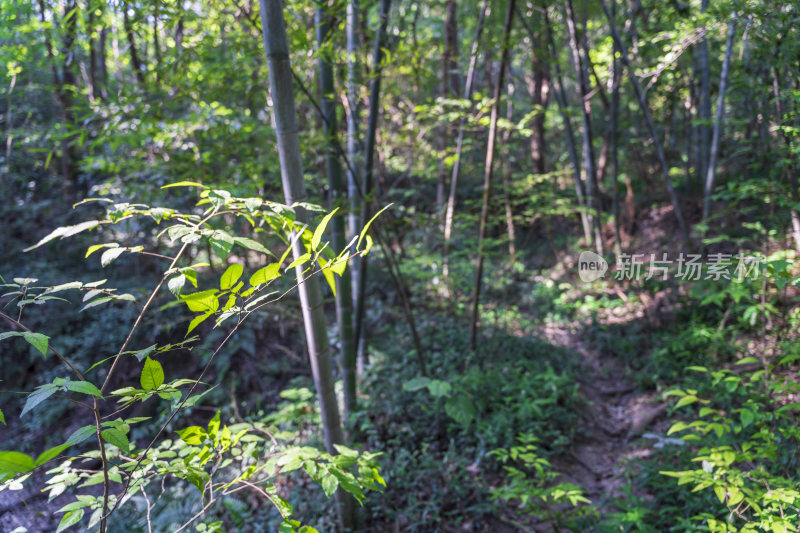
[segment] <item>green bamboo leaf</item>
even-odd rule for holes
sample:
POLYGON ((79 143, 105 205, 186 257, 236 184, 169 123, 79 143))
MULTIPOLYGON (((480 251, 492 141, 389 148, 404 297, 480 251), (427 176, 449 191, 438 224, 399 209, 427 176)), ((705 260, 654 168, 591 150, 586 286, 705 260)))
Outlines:
POLYGON ((338 210, 338 207, 332 211, 325 216, 315 230, 311 242, 311 248, 313 251, 317 251, 320 244, 326 228, 329 222, 338 210))
POLYGON ((366 236, 369 228, 376 218, 386 210, 394 204, 390 203, 378 212, 366 223, 361 232, 358 241, 356 245, 356 250, 359 250, 362 242, 366 236))

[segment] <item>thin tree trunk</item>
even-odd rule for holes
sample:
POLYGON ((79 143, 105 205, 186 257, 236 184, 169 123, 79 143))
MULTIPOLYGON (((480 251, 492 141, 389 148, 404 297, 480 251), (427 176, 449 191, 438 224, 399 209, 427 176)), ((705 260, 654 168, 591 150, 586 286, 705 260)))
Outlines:
MULTIPOLYGON (((502 165, 504 204, 509 254, 511 261, 516 257, 516 234, 511 201, 512 194, 511 187, 511 174, 513 171, 513 167, 507 157, 505 161, 502 165)), ((514 88, 513 83, 509 83, 506 107, 506 117, 510 124, 513 119, 513 100, 514 88)), ((509 144, 511 129, 506 129, 503 134, 503 145, 508 146, 509 144)))
MULTIPOLYGON (((517 15, 522 21, 528 31, 531 42, 531 77, 527 79, 528 88, 531 96, 532 110, 535 113, 531 120, 531 131, 530 146, 534 172, 541 174, 546 173, 547 166, 546 162, 545 113, 549 101, 550 79, 546 58, 547 54, 547 45, 542 46, 541 35, 530 28, 517 8, 517 15)), ((530 0, 527 3, 528 9, 533 9, 533 5, 530 0)))
MULTIPOLYGON (((445 296, 449 298, 450 290, 449 265, 449 251, 452 232, 455 202, 463 148, 465 118, 461 117, 459 121, 455 156, 451 176, 450 187, 445 216, 443 258, 443 275, 445 291, 445 296)), ((482 0, 475 35, 470 55, 470 60, 465 83, 464 98, 470 105, 471 111, 471 99, 477 62, 479 45, 488 4, 488 0, 482 0)))
MULTIPOLYGON (((571 123, 567 111, 567 105, 566 94, 558 61, 554 60, 553 65, 557 87, 554 91, 565 132, 565 137, 568 152, 573 169, 573 178, 583 231, 585 240, 588 245, 592 242, 592 233, 583 192, 583 187, 581 179, 581 166, 578 156, 571 123)), ((551 53, 554 58, 558 57, 552 30, 547 10, 544 10, 544 17, 551 53)))
POLYGON ((87 4, 88 18, 88 37, 89 57, 89 83, 90 81, 89 93, 92 99, 98 99, 100 95, 99 89, 96 47, 95 32, 95 10, 93 4, 93 0, 88 0, 87 4))
MULTIPOLYGON (((457 5, 455 0, 447 0, 445 7, 446 11, 444 29, 444 43, 441 70, 441 97, 445 99, 456 97, 458 93, 458 73, 457 56, 458 50, 457 17, 457 5)), ((441 213, 445 200, 446 175, 445 160, 446 141, 450 133, 450 124, 440 126, 437 138, 437 146, 440 156, 437 184, 436 203, 437 213, 441 213)))
POLYGON ((627 70, 629 79, 632 85, 640 107, 655 147, 667 189, 679 227, 681 236, 684 241, 688 240, 688 231, 669 172, 669 169, 655 125, 652 119, 646 99, 634 70, 630 63, 625 45, 621 40, 615 24, 614 19, 609 11, 606 0, 601 0, 602 7, 609 22, 612 37, 618 48, 624 65, 627 70))
POLYGON ((107 40, 108 28, 103 27, 100 32, 98 46, 98 65, 100 89, 100 94, 102 98, 107 98, 108 94, 108 80, 107 57, 107 40))
POLYGON ((494 89, 494 100, 491 109, 489 131, 484 168, 484 183, 478 243, 478 254, 472 312, 470 338, 471 349, 476 350, 479 321, 479 310, 484 261, 484 243, 487 226, 495 150, 497 131, 497 124, 505 71, 508 62, 510 37, 515 5, 515 0, 509 0, 504 23, 500 66, 494 89))
MULTIPOLYGON (((706 36, 699 42, 699 75, 700 79, 699 100, 699 116, 701 123, 698 128, 699 134, 698 183, 703 183, 706 178, 708 170, 708 164, 710 157, 710 136, 711 108, 708 42, 706 36)), ((702 0, 701 5, 701 13, 706 13, 709 4, 709 0, 702 0)))
POLYGON ((153 43, 155 64, 154 75, 157 82, 159 79, 159 74, 161 67, 161 49, 159 37, 159 28, 158 24, 159 18, 159 6, 160 8, 159 0, 154 0, 154 4, 153 25, 152 29, 153 35, 153 43))
MULTIPOLYGON (((323 131, 326 138, 326 167, 331 198, 331 207, 343 207, 339 205, 346 200, 346 190, 343 182, 341 165, 337 151, 338 145, 337 132, 336 101, 330 39, 330 20, 323 7, 318 7, 315 14, 316 31, 319 50, 318 66, 323 127, 323 131)), ((348 268, 336 280, 335 303, 341 350, 340 357, 344 388, 345 417, 352 415, 356 409, 356 356, 353 340, 351 276, 348 268)), ((335 253, 339 253, 345 248, 345 214, 337 212, 330 222, 331 232, 331 243, 335 253)))
MULTIPOLYGON (((70 64, 65 60, 60 75, 56 60, 50 33, 46 31, 44 36, 47 55, 57 99, 60 105, 60 115, 65 124, 70 125, 74 124, 73 100, 68 85, 74 85, 75 80, 70 68, 70 64)), ((63 191, 66 197, 71 198, 75 193, 72 147, 65 138, 61 143, 60 171, 63 181, 63 191)), ((71 57, 71 47, 74 37, 76 13, 72 13, 70 17, 72 23, 67 22, 63 44, 62 53, 71 57)), ((46 9, 44 0, 39 0, 38 5, 40 12, 40 19, 42 23, 46 23, 46 9)), ((64 16, 68 15, 75 7, 75 3, 65 5, 64 16)))
MULTIPOLYGON (((381 75, 389 13, 391 6, 391 0, 381 0, 380 9, 380 21, 374 44, 372 77, 371 81, 369 111, 364 153, 365 157, 361 218, 364 222, 369 219, 369 205, 372 200, 373 177, 373 164, 375 148, 375 142, 379 110, 379 106, 381 75)), ((355 314, 354 340, 359 351, 359 357, 366 362, 366 337, 364 333, 365 299, 365 291, 368 260, 363 256, 359 259, 360 263, 358 272, 356 309, 355 314)))
MULTIPOLYGON (((260 0, 264 45, 269 68, 269 84, 273 105, 272 112, 277 139, 282 181, 286 203, 290 205, 307 200, 306 195, 298 135, 291 68, 281 0, 260 0)), ((344 439, 335 392, 321 291, 316 276, 303 281, 303 266, 297 266, 296 273, 313 379, 317 391, 326 449, 331 454, 337 454, 334 444, 344 444, 344 439)), ((352 499, 339 489, 337 493, 337 511, 341 527, 345 530, 353 529, 352 499)), ((302 243, 297 238, 293 243, 293 254, 296 259, 306 253, 302 243)), ((297 212, 297 220, 302 223, 308 219, 306 212, 301 208, 297 212)))
MULTIPOLYGON (((784 178, 789 186, 792 195, 793 205, 789 208, 792 227, 792 233, 797 249, 800 250, 800 217, 795 207, 800 199, 795 168, 795 158, 792 150, 791 139, 788 133, 782 130, 782 136, 788 153, 789 165, 784 165, 784 178)), ((784 123, 784 116, 782 106, 780 90, 780 74, 776 65, 773 70, 772 86, 776 109, 776 121, 783 126, 784 123)))
POLYGON ((721 136, 724 117, 725 97, 726 92, 736 25, 736 15, 734 12, 729 23, 726 47, 726 51, 721 72, 716 117, 710 153, 708 163, 708 167, 704 190, 704 199, 702 221, 705 222, 710 214, 711 200, 713 190, 721 136))
MULTIPOLYGON (((622 252, 620 224, 619 196, 618 177, 618 121, 620 97, 620 83, 621 79, 620 64, 617 54, 618 48, 614 42, 612 53, 612 80, 610 110, 610 157, 612 188, 612 214, 614 218, 614 232, 615 236, 614 249, 615 255, 619 258, 622 252)), ((611 0, 611 5, 612 17, 615 16, 617 0, 611 0)))
POLYGON ((123 1, 121 8, 123 12, 123 24, 129 47, 129 52, 131 60, 131 65, 137 80, 140 85, 144 85, 145 81, 144 74, 142 70, 142 64, 139 58, 136 46, 135 36, 131 20, 128 13, 129 5, 127 1, 123 1))
POLYGON ((589 223, 594 233, 594 241, 598 255, 603 255, 603 250, 599 216, 595 211, 597 204, 597 182, 592 134, 591 111, 591 101, 589 91, 588 71, 586 65, 581 56, 579 40, 577 34, 574 11, 571 0, 565 0, 565 16, 569 37, 569 46, 575 68, 577 72, 581 99, 582 125, 582 145, 583 165, 586 187, 586 205, 588 213, 589 223))
MULTIPOLYGON (((360 230, 362 222, 360 217, 361 205, 359 194, 361 189, 362 155, 362 147, 359 135, 360 105, 359 98, 360 71, 359 64, 360 53, 359 30, 359 7, 358 0, 349 0, 346 10, 347 74, 347 154, 349 163, 347 171, 347 191, 349 199, 349 212, 348 221, 349 227, 348 240, 352 239, 360 230)), ((351 269, 352 304, 355 309, 360 298, 359 286, 361 262, 358 257, 350 261, 351 269)), ((359 343, 354 331, 353 343, 357 353, 357 374, 361 375, 366 362, 366 353, 364 349, 359 349, 359 343)))

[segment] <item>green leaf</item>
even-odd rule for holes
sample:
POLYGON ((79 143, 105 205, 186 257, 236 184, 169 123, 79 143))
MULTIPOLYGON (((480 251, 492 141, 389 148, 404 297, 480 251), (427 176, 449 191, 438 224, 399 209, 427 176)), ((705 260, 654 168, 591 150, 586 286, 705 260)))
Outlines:
POLYGON ((87 230, 93 229, 98 226, 101 222, 96 220, 91 220, 76 225, 57 228, 34 245, 23 250, 26 252, 30 251, 43 245, 44 244, 57 238, 66 238, 87 230))
POLYGON ((351 494, 360 502, 364 499, 364 495, 359 485, 354 476, 350 473, 342 470, 337 467, 332 467, 330 470, 333 475, 337 478, 339 485, 342 489, 351 494))
POLYGON ((206 186, 200 183, 191 181, 180 181, 174 183, 168 184, 161 187, 161 189, 164 189, 178 187, 196 187, 207 188, 206 186))
POLYGON ((169 279, 167 283, 168 288, 171 293, 176 296, 179 296, 187 278, 184 274, 180 274, 177 276, 175 276, 169 279))
POLYGON ((214 417, 209 421, 208 428, 207 432, 211 439, 215 439, 219 430, 220 424, 220 410, 217 410, 214 417))
POLYGON ((82 519, 84 515, 84 509, 82 508, 67 512, 62 518, 55 533, 59 533, 79 523, 82 519))
POLYGON ((332 211, 325 216, 315 230, 311 242, 311 248, 313 251, 317 251, 321 242, 325 230, 329 222, 338 210, 338 207, 332 211))
POLYGON ((22 334, 26 341, 42 353, 42 355, 46 355, 48 348, 48 343, 49 337, 40 333, 28 332, 23 332, 22 334))
POLYGON ((476 413, 475 407, 472 401, 464 394, 458 394, 449 398, 445 404, 445 411, 450 417, 465 428, 468 428, 473 420, 476 413))
POLYGON ((333 265, 330 266, 330 269, 339 276, 343 275, 348 263, 349 257, 349 252, 346 252, 343 256, 335 261, 333 265))
POLYGON ((83 283, 78 281, 70 282, 50 287, 43 293, 45 294, 51 294, 56 292, 60 292, 65 290, 78 289, 83 287, 83 283))
POLYGON ((358 241, 356 245, 356 250, 359 250, 362 242, 367 236, 367 233, 369 228, 376 218, 386 210, 394 204, 390 203, 378 212, 366 223, 361 232, 358 241))
POLYGON ((140 362, 144 360, 147 357, 156 349, 157 345, 155 344, 141 350, 136 351, 132 353, 138 360, 140 362))
POLYGON ((256 271, 251 277, 249 281, 250 285, 255 286, 268 283, 280 276, 280 263, 273 263, 256 271))
POLYGON ((187 331, 186 335, 189 335, 192 331, 213 314, 213 312, 207 312, 207 313, 194 317, 190 322, 187 331))
POLYGON ((206 431, 201 426, 191 426, 184 429, 175 431, 183 441, 190 445, 199 445, 203 443, 207 437, 206 431))
POLYGON ((23 336, 23 332, 9 331, 11 332, 6 332, 0 333, 0 341, 8 338, 15 337, 23 336))
POLYGON ((694 395, 687 395, 683 397, 676 403, 675 407, 678 408, 688 405, 689 405, 698 401, 698 398, 694 395))
POLYGON ((450 383, 440 380, 432 380, 427 386, 428 389, 431 395, 436 398, 440 398, 445 396, 449 394, 451 387, 450 383))
POLYGON ((265 247, 260 243, 254 240, 248 238, 242 237, 234 237, 235 243, 252 250, 275 257, 273 253, 271 252, 265 247))
POLYGON ((286 267, 286 271, 301 265, 310 260, 312 254, 308 253, 305 253, 298 257, 286 267))
POLYGON ((114 299, 110 296, 103 297, 97 298, 88 303, 81 308, 80 313, 86 310, 97 306, 112 300, 114 299))
POLYGON ((113 243, 99 244, 93 245, 88 248, 84 258, 87 258, 95 252, 101 249, 106 248, 115 248, 121 246, 115 242, 113 243))
POLYGON ((184 301, 190 310, 196 312, 216 312, 219 306, 216 290, 208 290, 187 295, 181 296, 181 300, 184 301))
POLYGON ((0 423, 3 423, 1 424, 6 425, 6 423, 3 411, 1 409, 0 411, 0 423))
POLYGON ((328 498, 332 497, 338 487, 339 483, 337 478, 329 473, 323 476, 322 481, 322 487, 325 493, 328 498))
POLYGON ((102 399, 102 394, 98 388, 90 382, 86 381, 68 381, 65 385, 68 390, 75 392, 81 393, 98 397, 102 399))
POLYGON ((101 266, 105 267, 115 260, 123 253, 128 250, 126 248, 110 248, 104 252, 101 256, 101 266))
POLYGON ((54 458, 60 454, 64 450, 68 448, 71 444, 68 442, 57 446, 53 447, 47 450, 38 456, 35 462, 36 467, 46 463, 54 458))
POLYGON ((31 471, 35 468, 35 460, 30 456, 21 452, 11 451, 0 451, 0 478, 7 477, 31 471))
POLYGON ((330 263, 321 256, 318 257, 318 262, 321 268, 321 272, 329 285, 334 296, 336 295, 336 288, 335 277, 333 271, 329 268, 325 267, 330 263))
POLYGON ((72 445, 76 445, 82 443, 96 434, 96 426, 92 425, 88 425, 80 428, 73 432, 67 440, 66 444, 72 445))
POLYGON ((263 203, 260 198, 254 198, 245 198, 244 201, 245 207, 248 211, 253 212, 259 209, 263 203))
POLYGON ((25 414, 33 409, 45 400, 57 392, 58 388, 52 384, 47 384, 39 387, 29 395, 24 406, 20 416, 24 416, 25 414))
POLYGON ((243 265, 236 263, 229 266, 225 271, 222 276, 220 282, 220 286, 221 290, 229 290, 234 286, 241 276, 243 271, 243 265))
POLYGON ((210 238, 211 249, 220 257, 222 261, 226 260, 234 244, 234 240, 232 236, 222 230, 218 230, 214 232, 210 238))
POLYGON ((403 384, 403 388, 404 390, 413 392, 421 389, 427 387, 431 380, 426 377, 416 377, 403 384))
POLYGON ((162 385, 164 381, 164 373, 161 364, 157 361, 147 357, 140 376, 140 384, 144 390, 152 390, 156 389, 162 385))
POLYGON ((180 271, 193 286, 197 289, 197 274, 194 268, 198 268, 201 266, 209 266, 206 264, 198 264, 193 267, 189 267, 181 268, 180 271))
POLYGON ((110 428, 102 431, 101 435, 104 441, 115 446, 125 453, 129 452, 130 446, 128 438, 123 432, 115 428, 110 428))

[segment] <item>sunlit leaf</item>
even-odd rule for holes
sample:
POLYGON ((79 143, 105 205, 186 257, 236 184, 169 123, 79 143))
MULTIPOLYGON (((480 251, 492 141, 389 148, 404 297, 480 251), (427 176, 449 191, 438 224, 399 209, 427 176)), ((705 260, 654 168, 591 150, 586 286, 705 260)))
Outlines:
POLYGON ((200 183, 191 181, 180 181, 174 183, 168 184, 161 187, 161 189, 164 189, 178 187, 196 187, 207 188, 206 186, 200 183))
POLYGON ((96 228, 101 222, 97 220, 90 220, 76 225, 57 228, 34 245, 23 250, 27 252, 39 247, 46 243, 58 238, 62 239, 84 231, 96 228))
POLYGON ((234 286, 241 276, 243 271, 243 265, 236 263, 229 266, 225 271, 222 276, 220 280, 220 286, 221 290, 229 290, 234 286))
POLYGON ((325 216, 315 230, 313 236, 311 240, 311 249, 317 252, 320 244, 326 228, 329 222, 338 210, 338 207, 332 211, 325 216))
POLYGON ((249 283, 254 286, 268 283, 280 276, 280 263, 273 263, 256 271, 250 278, 249 283))
POLYGON ((157 361, 147 357, 140 376, 140 384, 144 390, 152 390, 156 389, 162 385, 164 381, 164 373, 161 364, 157 361))

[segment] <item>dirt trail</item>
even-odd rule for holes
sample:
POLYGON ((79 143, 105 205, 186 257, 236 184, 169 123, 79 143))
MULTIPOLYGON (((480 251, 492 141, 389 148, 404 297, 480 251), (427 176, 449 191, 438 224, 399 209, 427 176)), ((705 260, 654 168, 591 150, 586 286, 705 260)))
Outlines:
POLYGON ((594 505, 601 511, 607 506, 609 499, 622 495, 622 489, 627 483, 625 476, 625 460, 649 455, 652 450, 652 444, 637 438, 656 421, 662 421, 666 406, 657 402, 656 393, 640 391, 626 375, 623 368, 613 356, 588 349, 584 344, 578 331, 555 325, 547 325, 542 333, 549 342, 575 352, 581 356, 583 372, 579 380, 581 392, 588 403, 582 413, 583 427, 579 428, 572 450, 561 459, 553 461, 555 470, 563 473, 563 481, 573 483, 583 488, 594 505))

